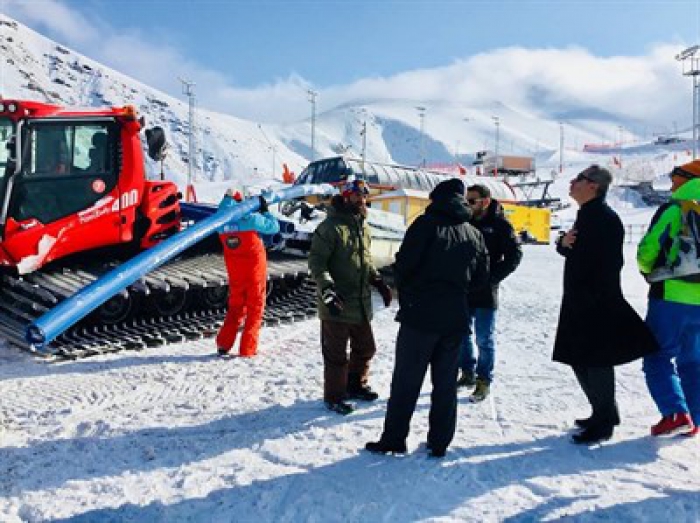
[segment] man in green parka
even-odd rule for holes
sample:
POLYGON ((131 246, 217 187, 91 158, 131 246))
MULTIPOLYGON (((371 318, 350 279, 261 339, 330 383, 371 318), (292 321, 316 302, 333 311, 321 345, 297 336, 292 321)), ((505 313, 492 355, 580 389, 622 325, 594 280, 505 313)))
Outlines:
POLYGON ((318 312, 321 323, 321 342, 324 365, 324 401, 329 410, 345 415, 353 412, 353 406, 345 401, 349 399, 373 401, 379 397, 367 384, 370 360, 377 351, 370 322, 372 318, 371 291, 370 286, 376 287, 388 307, 392 299, 390 289, 382 280, 371 260, 369 227, 366 221, 368 191, 363 181, 357 180, 346 184, 341 193, 333 198, 325 220, 318 226, 313 235, 309 259, 309 269, 317 284, 318 312), (347 352, 348 340, 350 344, 349 359, 347 352))
POLYGON ((645 357, 643 368, 649 390, 662 416, 661 420, 650 429, 653 436, 696 435, 700 424, 700 160, 695 160, 673 169, 670 175, 672 183, 672 196, 670 201, 659 208, 653 218, 648 231, 639 244, 637 258, 639 268, 650 284, 648 311, 646 321, 659 343, 661 350, 645 357))

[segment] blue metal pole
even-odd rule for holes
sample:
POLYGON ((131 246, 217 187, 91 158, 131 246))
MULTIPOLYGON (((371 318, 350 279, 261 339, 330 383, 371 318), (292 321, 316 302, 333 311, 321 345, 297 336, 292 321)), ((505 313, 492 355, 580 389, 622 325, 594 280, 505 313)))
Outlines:
MULTIPOLYGON (((255 197, 246 200, 237 206, 219 211, 146 251, 141 252, 135 257, 117 267, 99 279, 91 283, 38 318, 26 327, 25 338, 35 350, 42 352, 47 345, 62 333, 88 314, 146 274, 210 235, 227 222, 235 221, 258 210, 259 206, 259 199, 255 197)), ((277 191, 266 192, 262 195, 271 204, 312 194, 332 194, 337 190, 329 185, 300 185, 277 191)))

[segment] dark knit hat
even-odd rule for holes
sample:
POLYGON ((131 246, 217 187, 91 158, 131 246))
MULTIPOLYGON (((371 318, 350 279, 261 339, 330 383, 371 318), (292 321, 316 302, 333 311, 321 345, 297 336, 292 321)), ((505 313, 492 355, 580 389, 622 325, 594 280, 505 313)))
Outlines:
POLYGON ((464 197, 465 191, 465 186, 463 182, 455 177, 441 182, 433 189, 429 196, 430 200, 445 199, 455 196, 464 197))
POLYGON ((700 177, 700 160, 694 160, 694 161, 684 164, 679 167, 676 167, 672 173, 678 169, 682 172, 678 174, 681 176, 688 179, 696 177, 700 177))

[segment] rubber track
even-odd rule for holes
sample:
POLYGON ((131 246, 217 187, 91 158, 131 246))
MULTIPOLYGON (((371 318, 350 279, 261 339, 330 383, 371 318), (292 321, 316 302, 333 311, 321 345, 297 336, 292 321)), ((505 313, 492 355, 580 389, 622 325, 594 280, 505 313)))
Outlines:
MULTIPOLYGON (((129 287, 127 292, 140 306, 140 313, 137 317, 111 325, 101 324, 93 314, 61 335, 46 348, 47 355, 53 359, 74 359, 124 350, 137 350, 215 336, 225 316, 225 307, 207 308, 199 292, 227 288, 227 275, 222 256, 217 254, 205 254, 176 260, 150 273, 129 287), (187 293, 187 305, 181 312, 170 316, 157 314, 146 307, 147 301, 182 291, 187 293)), ((78 269, 74 268, 34 273, 20 277, 3 275, 0 284, 0 336, 22 349, 33 350, 24 339, 26 325, 60 302, 114 267, 113 263, 104 266, 78 269)), ((315 284, 308 276, 306 259, 271 251, 268 258, 268 294, 263 326, 270 327, 307 319, 316 316, 315 284)))

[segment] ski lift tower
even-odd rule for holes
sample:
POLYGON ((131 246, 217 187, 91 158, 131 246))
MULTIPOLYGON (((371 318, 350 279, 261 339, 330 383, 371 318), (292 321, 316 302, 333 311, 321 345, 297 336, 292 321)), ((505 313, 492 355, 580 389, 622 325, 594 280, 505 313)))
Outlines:
POLYGON ((315 133, 316 111, 316 99, 319 93, 308 88, 307 93, 309 97, 308 99, 311 104, 311 161, 315 161, 315 133))
POLYGON ((675 58, 682 63, 684 76, 692 76, 693 80, 693 108, 692 112, 693 116, 693 159, 697 159, 698 124, 698 117, 699 113, 698 104, 698 76, 700 73, 700 45, 694 45, 682 51, 675 58))
POLYGON ((189 140, 188 163, 188 171, 186 192, 184 201, 189 202, 195 200, 193 186, 195 163, 195 98, 194 89, 195 83, 185 79, 179 78, 183 86, 183 94, 188 95, 189 107, 189 140))

